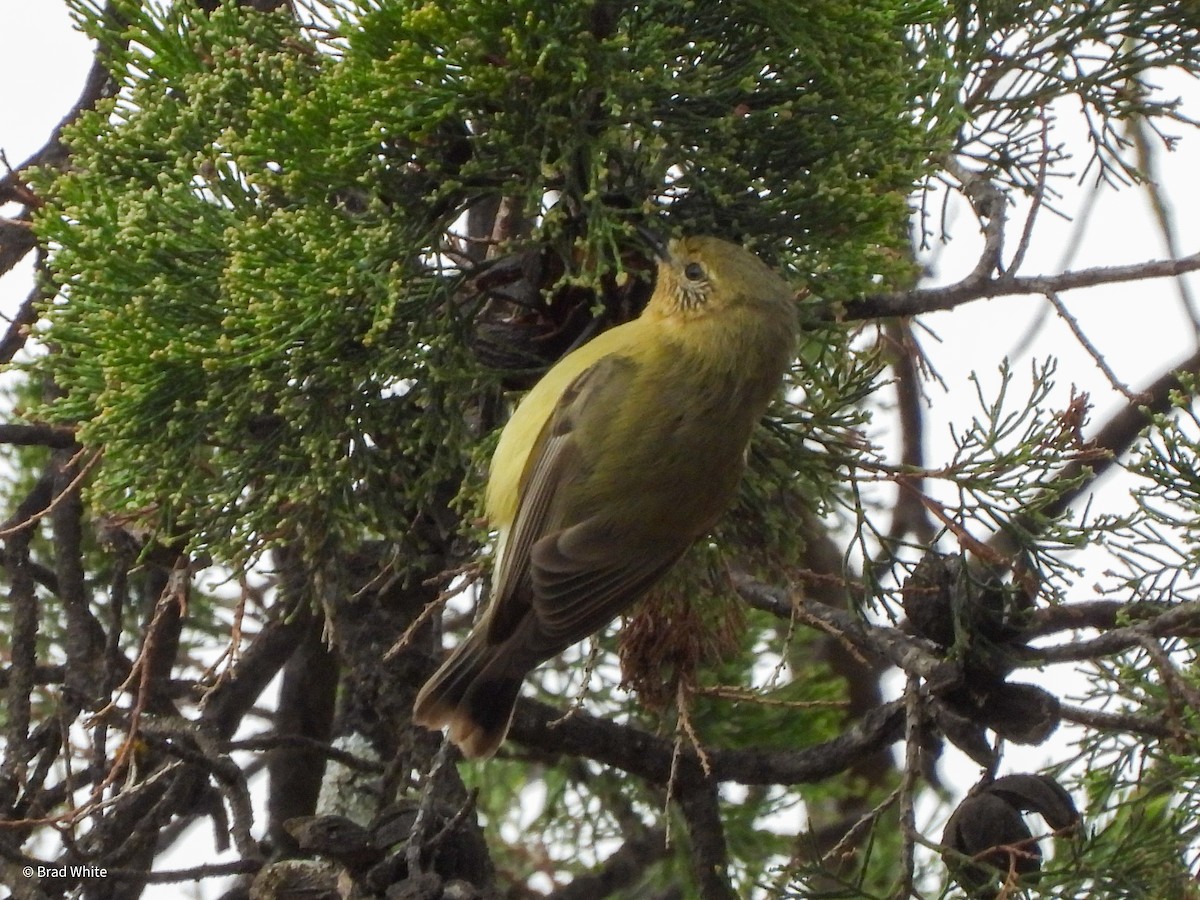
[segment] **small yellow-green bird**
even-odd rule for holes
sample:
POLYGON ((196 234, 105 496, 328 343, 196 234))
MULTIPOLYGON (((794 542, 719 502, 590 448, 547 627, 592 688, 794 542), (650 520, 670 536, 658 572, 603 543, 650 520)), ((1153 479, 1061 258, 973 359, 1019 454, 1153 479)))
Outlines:
POLYGON ((659 260, 656 289, 640 318, 609 330, 564 357, 533 387, 503 430, 492 461, 485 508, 499 536, 492 600, 471 633, 426 683, 415 701, 413 721, 434 730, 449 725, 449 737, 468 758, 492 756, 505 737, 524 677, 534 668, 607 624, 656 582, 695 541, 709 530, 734 499, 751 433, 778 388, 794 354, 798 325, 793 291, 759 259, 741 247, 713 237, 688 237, 655 247, 659 260))

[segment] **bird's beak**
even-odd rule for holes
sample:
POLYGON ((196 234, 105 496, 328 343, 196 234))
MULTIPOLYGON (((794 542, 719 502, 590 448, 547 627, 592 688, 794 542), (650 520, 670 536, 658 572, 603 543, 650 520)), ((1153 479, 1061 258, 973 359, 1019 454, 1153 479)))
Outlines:
POLYGON ((666 237, 660 233, 639 225, 634 228, 652 250, 656 258, 660 260, 666 260, 668 257, 668 241, 666 237))

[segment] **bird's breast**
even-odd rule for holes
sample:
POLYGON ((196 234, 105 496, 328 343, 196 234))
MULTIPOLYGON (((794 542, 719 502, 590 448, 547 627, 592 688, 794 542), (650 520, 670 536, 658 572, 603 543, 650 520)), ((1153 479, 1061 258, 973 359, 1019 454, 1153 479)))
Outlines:
POLYGON ((740 372, 697 366, 684 358, 647 365, 640 373, 613 419, 588 422, 578 437, 584 461, 575 490, 576 508, 566 512, 568 521, 584 518, 598 510, 620 510, 620 527, 643 533, 649 541, 671 536, 693 538, 707 531, 732 500, 744 465, 744 452, 753 428, 767 402, 756 390, 748 389, 740 372))

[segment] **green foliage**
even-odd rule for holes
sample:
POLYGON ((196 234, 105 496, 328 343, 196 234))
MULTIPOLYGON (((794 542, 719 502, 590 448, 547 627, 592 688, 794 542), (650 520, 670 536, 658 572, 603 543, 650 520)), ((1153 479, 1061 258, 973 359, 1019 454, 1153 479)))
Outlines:
POLYGON ((142 515, 165 536, 240 566, 271 545, 298 538, 314 549, 354 534, 384 533, 457 492, 475 434, 463 412, 477 407, 491 381, 466 352, 472 310, 460 298, 458 271, 442 253, 452 224, 469 206, 504 196, 569 263, 564 279, 590 283, 616 266, 630 224, 664 209, 678 231, 721 233, 758 243, 838 297, 852 294, 880 278, 905 277, 906 196, 919 178, 931 141, 916 115, 923 87, 902 34, 905 4, 700 4, 652 3, 625 10, 584 2, 340 4, 335 32, 310 35, 288 18, 224 5, 208 16, 180 2, 159 13, 130 2, 116 4, 125 28, 118 35, 97 5, 78 0, 80 18, 105 46, 121 92, 67 129, 72 170, 40 184, 49 200, 36 227, 50 245, 58 299, 46 309, 42 335, 59 349, 40 364, 63 393, 40 414, 81 427, 83 441, 106 452, 93 486, 100 508, 142 515))
MULTIPOLYGON (((1042 876, 1056 892, 1051 896, 1186 897, 1194 878, 1198 832, 1197 803, 1200 796, 1200 773, 1196 765, 1196 710, 1180 710, 1170 691, 1150 674, 1154 662, 1142 650, 1133 650, 1119 658, 1090 665, 1088 695, 1115 709, 1135 709, 1144 722, 1170 724, 1170 736, 1098 731, 1085 734, 1079 742, 1077 756, 1059 767, 1075 773, 1079 793, 1088 798, 1083 832, 1068 846, 1057 849, 1055 863, 1042 876)), ((1195 653, 1174 640, 1168 650, 1194 673, 1195 653)))
MULTIPOLYGON (((1129 470, 1142 479, 1134 495, 1141 515, 1136 524, 1135 538, 1125 545, 1125 556, 1130 572, 1128 584, 1140 598, 1157 599, 1167 590, 1177 600, 1195 600, 1198 596, 1195 581, 1200 564, 1200 417, 1189 393, 1180 392, 1175 398, 1176 409, 1169 415, 1157 416, 1129 470)), ((1185 389, 1190 392, 1194 389, 1193 378, 1184 376, 1185 389)))
POLYGON ((151 509, 161 529, 221 558, 241 564, 266 544, 300 537, 317 546, 341 533, 390 532, 450 479, 452 495, 467 441, 461 411, 472 390, 450 294, 453 283, 419 259, 427 240, 416 217, 352 211, 336 191, 365 176, 372 159, 330 156, 327 166, 298 178, 292 162, 313 149, 314 133, 293 125, 287 111, 310 107, 323 60, 297 42, 286 20, 223 8, 206 21, 143 21, 136 37, 153 54, 145 75, 131 75, 123 95, 77 123, 69 136, 78 169, 52 183, 56 206, 40 218, 44 235, 60 246, 53 263, 62 298, 48 310, 46 337, 60 348, 44 364, 64 393, 49 412, 58 420, 81 422, 83 441, 106 449, 96 488, 102 507, 126 511, 151 509))

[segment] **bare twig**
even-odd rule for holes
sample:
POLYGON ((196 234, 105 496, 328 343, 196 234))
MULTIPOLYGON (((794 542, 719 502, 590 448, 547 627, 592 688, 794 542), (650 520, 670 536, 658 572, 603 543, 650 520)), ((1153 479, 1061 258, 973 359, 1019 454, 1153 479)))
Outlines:
POLYGON ((1200 251, 1193 254, 1174 259, 1154 260, 1125 265, 1097 267, 1064 272, 1056 275, 1024 276, 1005 274, 996 277, 981 279, 972 275, 952 285, 934 288, 920 288, 892 293, 870 295, 847 303, 837 312, 844 320, 859 320, 887 316, 909 316, 950 309, 970 301, 1007 296, 1041 294, 1154 278, 1175 277, 1200 269, 1200 251))
MULTIPOLYGON (((1137 166, 1144 178, 1141 188, 1149 199, 1159 231, 1162 235, 1169 255, 1176 258, 1180 252, 1180 241, 1175 217, 1166 196, 1156 178, 1158 158, 1149 131, 1149 123, 1144 115, 1134 115, 1126 120, 1127 133, 1136 153, 1137 166)), ((1181 305, 1192 327, 1196 340, 1200 343, 1200 311, 1186 279, 1177 278, 1176 287, 1181 305)), ((1142 95, 1146 93, 1146 86, 1135 78, 1130 78, 1130 89, 1142 95)))
POLYGON ((1118 378, 1104 356, 1093 344, 1083 331, 1076 318, 1072 315, 1056 292, 1049 292, 1046 296, 1059 315, 1108 380, 1113 389, 1120 393, 1131 403, 1144 403, 1149 397, 1136 394, 1118 378))
MULTIPOLYGON (((1105 184, 1101 181, 1085 194, 1079 209, 1072 218, 1072 226, 1070 234, 1062 250, 1056 266, 1059 271, 1067 271, 1077 256, 1082 245, 1084 237, 1105 184)), ((1048 307, 1040 306, 1028 326, 1017 339, 1008 355, 1015 359, 1030 347, 1035 337, 1048 320, 1048 307)), ((1017 274, 1015 265, 1009 268, 1010 274, 1017 274)))
POLYGON ((836 844, 821 856, 821 865, 839 867, 843 861, 842 856, 857 851, 863 839, 875 826, 882 814, 895 804, 900 797, 902 789, 898 787, 877 805, 859 818, 845 833, 836 844))
POLYGON ((712 766, 708 755, 693 726, 690 711, 692 690, 685 683, 682 679, 677 686, 676 697, 676 705, 678 718, 676 738, 677 746, 682 747, 683 738, 686 737, 694 751, 706 778, 712 778, 712 766))
MULTIPOLYGON (((0 530, 0 537, 6 537, 28 527, 46 516, 54 513, 60 504, 66 503, 76 496, 76 492, 88 473, 100 459, 101 453, 97 451, 80 467, 78 472, 72 474, 71 481, 60 487, 56 496, 47 506, 32 513, 27 519, 18 521, 13 524, 6 524, 4 528, 0 530)), ((84 453, 80 449, 79 454, 84 453)))
POLYGON ((1050 119, 1044 107, 1039 110, 1041 125, 1040 140, 1043 147, 1039 156, 1036 177, 1030 209, 1027 215, 1016 250, 1007 268, 1008 272, 1014 274, 1020 269, 1032 240, 1033 230, 1044 201, 1047 188, 1047 176, 1051 151, 1049 140, 1049 131, 1050 119))

